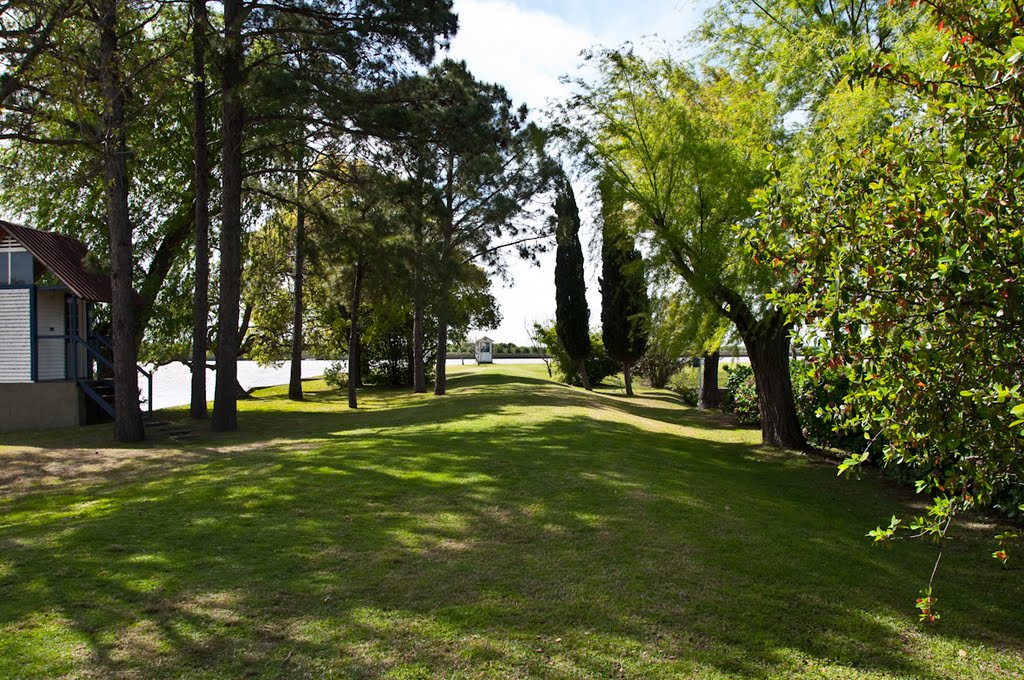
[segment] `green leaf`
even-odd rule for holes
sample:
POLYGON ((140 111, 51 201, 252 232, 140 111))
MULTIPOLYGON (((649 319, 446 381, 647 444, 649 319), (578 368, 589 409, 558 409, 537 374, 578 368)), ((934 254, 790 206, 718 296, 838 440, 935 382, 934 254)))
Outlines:
POLYGON ((859 454, 852 454, 841 463, 838 467, 838 471, 837 475, 840 475, 849 470, 856 468, 868 460, 869 456, 870 455, 866 452, 859 454))

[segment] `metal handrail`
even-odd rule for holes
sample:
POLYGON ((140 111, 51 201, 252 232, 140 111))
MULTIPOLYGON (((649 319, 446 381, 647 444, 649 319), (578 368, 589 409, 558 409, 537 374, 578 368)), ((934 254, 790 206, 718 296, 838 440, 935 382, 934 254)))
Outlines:
MULTIPOLYGON (((93 333, 91 337, 97 340, 113 354, 114 349, 110 340, 101 334, 93 333)), ((152 373, 142 368, 141 366, 137 365, 136 368, 139 373, 151 377, 152 373)))
MULTIPOLYGON (((114 367, 113 362, 104 355, 94 346, 82 338, 77 333, 70 336, 73 343, 82 345, 89 354, 93 355, 96 360, 113 371, 114 367)), ((152 399, 153 385, 152 372, 147 371, 140 366, 136 365, 136 371, 146 377, 147 381, 147 405, 148 413, 151 417, 153 409, 152 399)), ((101 335, 95 333, 92 337, 98 340, 113 352, 113 348, 109 341, 101 335)), ((75 377, 77 381, 77 360, 75 363, 75 377)))

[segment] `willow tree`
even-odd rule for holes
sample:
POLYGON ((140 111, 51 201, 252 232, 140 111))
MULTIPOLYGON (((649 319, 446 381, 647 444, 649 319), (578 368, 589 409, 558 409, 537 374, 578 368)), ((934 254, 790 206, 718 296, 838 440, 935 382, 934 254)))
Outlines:
POLYGON ((732 322, 747 348, 756 380, 764 444, 799 450, 806 445, 797 417, 789 371, 790 323, 787 313, 765 299, 767 293, 789 283, 747 253, 735 227, 754 219, 748 198, 763 182, 769 145, 782 135, 776 104, 757 82, 732 77, 718 70, 702 75, 685 64, 666 59, 648 61, 629 52, 605 51, 593 55, 600 73, 595 82, 576 81, 577 92, 564 109, 565 128, 591 166, 607 176, 643 217, 637 227, 686 284, 725 318, 732 322))
POLYGON ((718 61, 739 72, 755 74, 775 92, 784 111, 802 110, 804 119, 814 119, 837 86, 842 86, 847 76, 843 61, 847 55, 867 48, 885 53, 895 50, 900 41, 919 24, 922 14, 912 8, 920 3, 915 0, 804 0, 718 0, 706 10, 697 33, 707 51, 716 55, 718 61))
POLYGON ((671 284, 662 288, 656 300, 658 318, 653 327, 651 343, 661 354, 677 359, 700 357, 703 364, 698 403, 703 407, 715 408, 720 405, 718 375, 721 345, 732 324, 703 298, 695 294, 685 283, 668 274, 655 274, 669 279, 671 284))

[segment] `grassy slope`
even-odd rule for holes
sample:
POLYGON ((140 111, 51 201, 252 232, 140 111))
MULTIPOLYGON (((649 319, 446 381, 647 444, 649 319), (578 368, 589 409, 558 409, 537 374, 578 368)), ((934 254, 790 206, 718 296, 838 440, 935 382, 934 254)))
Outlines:
POLYGON ((939 594, 945 618, 935 627, 917 625, 911 605, 934 557, 929 545, 903 544, 892 550, 871 549, 863 534, 912 499, 879 480, 837 481, 833 468, 797 456, 756 450, 757 432, 726 427, 712 416, 678 406, 667 392, 649 392, 632 401, 613 394, 590 395, 548 382, 539 365, 457 369, 445 399, 369 389, 357 414, 344 409, 344 396, 308 382, 309 401, 293 405, 278 388, 242 405, 241 432, 182 445, 154 441, 144 452, 109 447, 109 427, 0 437, 0 677, 537 677, 822 677, 994 677, 1024 673, 1023 572, 1001 571, 987 555, 991 528, 965 529, 944 559, 939 594))

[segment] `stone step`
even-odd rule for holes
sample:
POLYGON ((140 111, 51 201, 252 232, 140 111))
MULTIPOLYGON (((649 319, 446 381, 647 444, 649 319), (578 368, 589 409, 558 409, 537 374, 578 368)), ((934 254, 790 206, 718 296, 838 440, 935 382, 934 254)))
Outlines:
POLYGON ((191 441, 197 439, 199 435, 195 433, 189 432, 183 432, 183 433, 172 435, 170 435, 170 439, 177 442, 184 442, 191 441))

